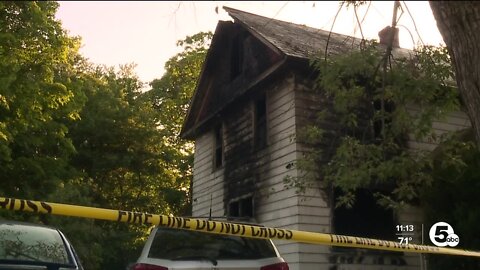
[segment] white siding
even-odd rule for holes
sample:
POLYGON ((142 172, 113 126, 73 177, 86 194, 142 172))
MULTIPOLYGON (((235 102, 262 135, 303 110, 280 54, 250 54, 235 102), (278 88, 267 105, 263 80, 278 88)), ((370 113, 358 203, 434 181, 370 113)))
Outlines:
MULTIPOLYGON (((330 209, 321 197, 319 189, 309 189, 306 194, 299 195, 294 188, 285 189, 284 179, 287 175, 294 177, 298 176, 297 170, 293 168, 286 169, 288 165, 296 161, 301 154, 295 136, 298 129, 296 121, 298 115, 297 100, 295 88, 295 77, 289 76, 283 82, 267 92, 267 117, 269 148, 265 154, 269 161, 264 166, 265 172, 262 189, 267 196, 262 197, 257 205, 257 221, 268 226, 318 232, 330 232, 330 209)), ((291 270, 325 269, 321 265, 328 266, 328 259, 329 247, 285 241, 274 241, 281 254, 288 263, 291 270)))
MULTIPOLYGON (((320 188, 316 187, 309 187, 304 194, 297 194, 292 187, 294 197, 288 199, 289 202, 294 205, 296 212, 292 218, 296 222, 287 228, 306 231, 325 233, 331 232, 331 210, 320 188)), ((283 255, 292 270, 310 270, 329 269, 330 266, 329 261, 330 247, 326 246, 300 243, 288 243, 284 241, 278 244, 284 251, 283 255)), ((296 142, 296 134, 301 127, 301 123, 313 112, 318 110, 318 104, 321 102, 315 102, 316 96, 310 96, 307 92, 303 91, 304 86, 294 81, 293 86, 293 91, 289 96, 290 102, 294 104, 293 108, 289 106, 290 110, 281 112, 288 117, 294 117, 288 122, 293 130, 287 136, 288 140, 294 143, 295 147, 294 159, 292 161, 300 159, 305 151, 304 147, 296 142)), ((292 176, 300 176, 296 170, 289 175, 292 176)))
MULTIPOLYGON (((439 119, 433 122, 433 131, 437 138, 416 139, 413 135, 408 136, 410 137, 408 144, 411 149, 431 151, 435 149, 439 142, 440 136, 448 132, 456 131, 461 130, 467 128, 471 126, 470 121, 467 115, 461 111, 449 113, 444 119, 439 119)), ((420 110, 413 105, 410 105, 408 108, 409 112, 414 115, 420 110)))
POLYGON ((195 145, 195 150, 193 174, 193 193, 192 215, 196 217, 206 217, 209 215, 210 207, 212 207, 212 216, 224 216, 223 197, 223 169, 213 170, 213 156, 214 136, 213 132, 208 132, 196 138, 195 145))
MULTIPOLYGON (((264 155, 268 162, 264 164, 264 177, 261 192, 267 195, 258 199, 257 208, 257 221, 267 226, 292 229, 296 229, 298 221, 297 215, 298 211, 298 199, 294 189, 285 189, 283 180, 287 175, 296 176, 295 169, 287 169, 287 165, 296 160, 296 146, 295 142, 291 140, 291 135, 295 133, 295 121, 294 84, 293 77, 290 76, 272 89, 268 89, 267 94, 267 113, 268 147, 265 151, 264 155)), ((274 241, 277 247, 284 258, 290 264, 290 269, 295 270, 298 263, 298 248, 299 244, 286 241, 274 241)))
MULTIPOLYGON (((438 146, 440 136, 446 133, 461 130, 471 126, 468 116, 463 111, 459 111, 450 113, 442 119, 435 120, 432 125, 433 129, 433 133, 437 136, 418 140, 412 135, 409 136, 408 146, 413 150, 432 151, 438 146)), ((422 243, 422 233, 425 239, 428 239, 428 228, 423 228, 423 232, 422 232, 423 218, 423 211, 417 207, 405 207, 399 211, 397 217, 399 221, 399 224, 410 224, 415 226, 415 230, 414 243, 422 243)), ((420 255, 411 253, 406 253, 405 258, 407 265, 418 267, 413 269, 418 269, 424 259, 424 255, 420 255)), ((414 114, 418 113, 419 109, 413 105, 408 108, 410 113, 414 114)))

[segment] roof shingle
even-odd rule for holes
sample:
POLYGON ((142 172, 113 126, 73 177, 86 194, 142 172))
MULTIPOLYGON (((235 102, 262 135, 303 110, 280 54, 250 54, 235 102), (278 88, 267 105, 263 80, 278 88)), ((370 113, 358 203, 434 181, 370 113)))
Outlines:
MULTIPOLYGON (((361 39, 350 36, 327 31, 306 26, 287 22, 265 17, 227 7, 223 7, 236 22, 241 24, 249 30, 255 33, 287 55, 289 56, 307 59, 317 56, 325 54, 325 49, 328 49, 328 55, 335 54, 345 53, 353 49, 359 48, 361 39)), ((411 51, 406 49, 398 48, 394 50, 394 54, 399 54, 403 56, 408 56, 411 51)))

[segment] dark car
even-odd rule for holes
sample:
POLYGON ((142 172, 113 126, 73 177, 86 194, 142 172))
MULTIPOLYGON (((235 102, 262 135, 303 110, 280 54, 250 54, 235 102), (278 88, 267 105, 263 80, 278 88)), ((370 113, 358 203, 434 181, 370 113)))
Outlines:
POLYGON ((61 231, 52 227, 35 224, 4 220, 0 220, 0 269, 44 269, 49 270, 72 269, 82 270, 83 268, 72 246, 61 231))
POLYGON ((168 228, 162 227, 155 227, 152 231, 136 264, 130 265, 128 269, 139 270, 166 270, 170 269, 185 270, 210 270, 214 269, 231 270, 289 270, 288 265, 280 255, 271 240, 263 239, 256 239, 236 236, 213 234, 203 232, 168 228))

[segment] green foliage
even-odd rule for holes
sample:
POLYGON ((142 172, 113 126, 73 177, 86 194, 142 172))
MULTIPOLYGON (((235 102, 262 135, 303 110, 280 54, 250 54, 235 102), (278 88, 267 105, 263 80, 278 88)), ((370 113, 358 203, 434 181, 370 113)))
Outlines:
MULTIPOLYGON (((212 36, 212 32, 201 32, 193 36, 188 37, 184 40, 177 42, 177 46, 182 46, 184 50, 167 61, 165 65, 165 73, 161 79, 156 79, 150 84, 152 88, 146 95, 156 109, 162 113, 158 115, 158 121, 163 124, 159 127, 169 135, 179 135, 183 121, 188 109, 189 103, 195 89, 208 48, 212 36)), ((170 143, 178 143, 178 136, 169 136, 170 143)))
MULTIPOLYGON (((97 225, 94 220, 59 216, 44 216, 43 223, 53 225, 61 229, 71 242, 80 258, 85 269, 101 269, 101 264, 103 260, 102 255, 105 248, 104 241, 108 241, 104 236, 103 228, 97 225)), ((91 206, 94 204, 91 198, 91 192, 88 186, 82 184, 81 178, 68 180, 63 184, 45 200, 48 201, 80 205, 91 206)))
POLYGON ((314 124, 306 127, 299 136, 299 141, 305 143, 315 150, 310 152, 296 166, 305 173, 299 179, 287 179, 286 185, 309 185, 321 179, 325 186, 332 185, 341 189, 346 195, 338 199, 337 206, 354 204, 354 191, 361 188, 374 188, 386 191, 377 194, 380 203, 387 207, 397 207, 406 202, 414 202, 419 198, 418 188, 431 182, 432 178, 430 173, 432 160, 428 152, 410 149, 406 143, 409 138, 420 140, 439 140, 432 129, 433 120, 442 118, 446 113, 459 109, 457 90, 448 83, 453 77, 446 48, 425 47, 416 51, 412 58, 386 57, 375 42, 366 44, 362 49, 325 60, 319 58, 311 63, 319 73, 316 83, 316 90, 327 102, 314 124))
POLYGON ((77 118, 82 102, 82 96, 73 89, 68 88, 65 83, 68 78, 63 75, 71 72, 79 44, 78 39, 68 37, 58 21, 53 18, 58 4, 54 2, 15 2, 0 2, 0 180, 1 184, 0 191, 14 197, 18 196, 34 199, 42 199, 58 187, 62 179, 68 179, 71 175, 68 165, 68 159, 74 152, 74 148, 69 137, 65 123, 77 118))
MULTIPOLYGON (((134 65, 121 66, 118 72, 114 68, 93 66, 78 53, 80 38, 69 37, 54 16, 59 4, 55 2, 0 2, 0 182, 1 196, 164 214, 184 214, 190 209, 188 192, 190 187, 193 156, 192 144, 179 140, 178 136, 212 33, 200 33, 178 42, 185 50, 171 58, 166 65, 166 75, 151 83, 152 90, 143 94, 142 85, 133 71, 134 65)), ((0 217, 54 225, 60 228, 73 243, 86 269, 122 269, 139 256, 148 228, 141 226, 74 218, 5 211, 0 211, 0 217)))
POLYGON ((165 65, 165 72, 162 78, 154 80, 151 84, 152 89, 144 94, 143 98, 152 104, 157 113, 152 116, 158 124, 158 131, 162 139, 162 152, 164 153, 165 167, 171 172, 169 176, 171 182, 176 184, 164 188, 165 199, 172 205, 176 205, 175 212, 178 214, 188 214, 190 210, 191 206, 190 196, 186 197, 185 191, 189 191, 192 177, 193 155, 193 147, 192 143, 182 140, 179 136, 184 119, 198 79, 200 75, 202 65, 206 55, 212 35, 212 32, 202 32, 188 37, 176 43, 185 50, 169 59, 165 65))
POLYGON ((102 206, 117 209, 143 210, 152 212, 162 210, 168 212, 168 207, 163 201, 158 199, 160 187, 166 183, 164 175, 168 174, 162 166, 161 140, 158 134, 152 108, 141 99, 141 84, 133 72, 133 66, 123 66, 118 73, 111 69, 98 67, 84 73, 74 83, 82 89, 88 99, 80 115, 81 120, 74 123, 69 127, 77 153, 72 161, 72 165, 84 174, 84 185, 90 185, 95 197, 95 201, 102 206))
MULTIPOLYGON (((443 221, 449 223, 454 229, 456 234, 460 236, 460 242, 458 248, 476 250, 480 249, 480 232, 477 227, 480 222, 480 213, 474 210, 480 203, 480 198, 477 193, 480 188, 480 172, 478 169, 480 165, 480 153, 476 147, 474 136, 471 130, 455 133, 436 149, 434 153, 434 164, 432 172, 435 181, 422 189, 423 207, 426 217, 426 227, 428 228, 438 221, 443 221)), ((430 255, 429 264, 430 269, 479 269, 480 265, 477 259, 471 258, 456 258, 456 256, 436 256, 430 255)))
MULTIPOLYGON (((87 99, 80 114, 80 120, 73 122, 68 126, 76 153, 69 163, 81 175, 70 184, 82 188, 82 193, 90 201, 84 201, 85 205, 97 206, 107 208, 166 214, 171 212, 168 203, 162 199, 161 188, 171 186, 168 176, 170 172, 163 167, 162 142, 157 130, 152 106, 140 98, 142 85, 133 71, 134 65, 121 66, 119 72, 111 68, 90 66, 87 64, 82 67, 81 72, 69 82, 86 95, 87 99)), ((75 226, 70 219, 62 219, 61 224, 74 233, 73 239, 81 251, 81 256, 93 269, 116 269, 124 267, 138 256, 140 251, 138 239, 142 239, 147 232, 146 227, 123 224, 112 224, 108 222, 92 222, 82 221, 75 226), (93 233, 87 237, 79 230, 88 229, 93 233), (76 238, 81 235, 84 239, 76 238)), ((64 199, 78 205, 81 201, 77 196, 70 196, 64 199)))
MULTIPOLYGON (((72 140, 77 152, 71 163, 83 175, 77 182, 88 189, 86 193, 92 198, 92 203, 101 207, 164 214, 182 214, 188 212, 190 208, 188 193, 190 186, 193 157, 191 144, 180 140, 178 136, 206 51, 207 41, 211 38, 211 34, 199 34, 180 42, 185 51, 171 58, 166 65, 166 73, 162 78, 151 83, 152 90, 143 93, 141 83, 134 73, 132 65, 123 66, 117 73, 111 68, 94 67, 84 64, 79 75, 70 83, 86 95, 87 100, 80 114, 80 120, 72 123, 69 127, 72 140)), ((83 256, 91 255, 92 268, 111 269, 121 268, 136 260, 143 246, 148 227, 107 222, 95 222, 93 231, 96 235, 92 242, 100 244, 108 242, 108 248, 102 247, 93 255, 89 249, 84 249, 83 256)), ((82 248, 87 242, 77 241, 82 248)))

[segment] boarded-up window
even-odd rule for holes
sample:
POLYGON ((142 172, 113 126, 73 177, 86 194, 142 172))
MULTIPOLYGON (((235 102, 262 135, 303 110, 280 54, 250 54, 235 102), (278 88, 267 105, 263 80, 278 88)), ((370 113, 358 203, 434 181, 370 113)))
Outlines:
POLYGON ((220 124, 219 126, 215 128, 215 135, 214 162, 214 168, 219 168, 223 166, 224 156, 223 136, 223 132, 222 127, 220 124))
POLYGON ((254 124, 254 140, 255 148, 260 149, 266 147, 267 143, 267 126, 266 103, 266 98, 264 94, 255 102, 255 106, 254 113, 255 111, 254 124))

